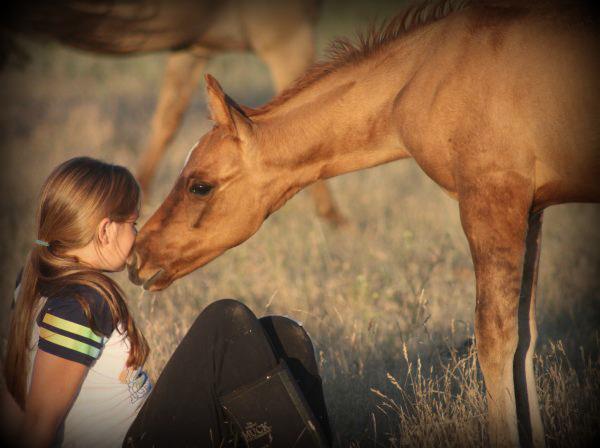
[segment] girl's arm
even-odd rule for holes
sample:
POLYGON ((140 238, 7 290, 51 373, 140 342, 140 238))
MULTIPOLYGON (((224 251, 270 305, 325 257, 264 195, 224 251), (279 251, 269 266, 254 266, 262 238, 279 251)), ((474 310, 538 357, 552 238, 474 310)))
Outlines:
MULTIPOLYGON (((22 425, 24 416, 24 412, 14 399, 11 393, 8 391, 5 380, 4 375, 0 373, 0 434, 5 438, 0 440, 3 442, 8 442, 9 447, 17 444, 18 438, 18 432, 22 425)), ((3 372, 4 370, 2 362, 0 360, 0 368, 3 372)))
POLYGON ((25 446, 38 447, 48 447, 54 439, 59 426, 66 416, 79 391, 81 385, 88 371, 89 367, 77 362, 72 361, 38 350, 36 354, 33 370, 31 388, 26 400, 25 413, 22 429, 22 439, 25 446))

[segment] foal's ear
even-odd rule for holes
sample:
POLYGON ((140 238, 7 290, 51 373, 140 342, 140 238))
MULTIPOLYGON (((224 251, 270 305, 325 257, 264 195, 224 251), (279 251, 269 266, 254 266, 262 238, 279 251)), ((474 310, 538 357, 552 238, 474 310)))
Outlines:
POLYGON ((209 74, 205 74, 205 78, 206 84, 207 100, 213 121, 220 125, 228 126, 234 134, 243 139, 251 134, 253 124, 250 118, 246 115, 238 104, 227 95, 225 94, 217 80, 209 74))

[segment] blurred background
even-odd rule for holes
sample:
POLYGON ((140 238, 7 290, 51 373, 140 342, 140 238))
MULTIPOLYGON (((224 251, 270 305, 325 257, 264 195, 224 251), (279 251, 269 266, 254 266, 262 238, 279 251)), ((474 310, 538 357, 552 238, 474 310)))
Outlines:
MULTIPOLYGON (((473 342, 474 278, 467 243, 460 225, 457 207, 412 161, 402 161, 336 178, 328 182, 349 225, 337 230, 317 218, 310 197, 303 191, 267 221, 253 238, 160 293, 147 293, 129 283, 124 273, 115 275, 129 296, 129 303, 153 350, 147 367, 155 379, 198 313, 215 298, 234 297, 246 303, 257 315, 286 314, 302 322, 313 339, 323 376, 326 397, 337 446, 479 446, 485 443, 484 393, 473 342)), ((141 56, 111 57, 76 50, 45 40, 18 40, 29 56, 27 61, 11 59, 0 75, 0 108, 1 169, 0 184, 1 312, 4 337, 15 278, 34 239, 34 217, 37 191, 52 168, 72 156, 85 155, 124 165, 134 171, 147 139, 167 57, 164 51, 141 56)), ((539 340, 536 361, 538 384, 549 446, 585 446, 598 435, 600 392, 599 334, 600 312, 600 206, 572 204, 552 207, 545 212, 538 296, 539 340)), ((258 106, 273 96, 274 89, 267 66, 253 54, 232 52, 212 58, 204 71, 217 77, 226 92, 241 104, 258 106)), ((210 128, 202 80, 196 89, 182 125, 159 168, 142 213, 141 225, 168 193, 192 144, 210 128)), ((319 58, 323 57, 328 42, 335 37, 348 36, 402 10, 404 1, 353 2, 325 0, 320 8, 315 30, 319 58)))

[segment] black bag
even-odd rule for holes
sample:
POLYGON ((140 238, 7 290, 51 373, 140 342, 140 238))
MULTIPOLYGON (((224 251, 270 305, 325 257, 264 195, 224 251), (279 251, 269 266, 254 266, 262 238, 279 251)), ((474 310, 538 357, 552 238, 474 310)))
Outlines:
POLYGON ((317 421, 283 359, 281 360, 279 365, 265 376, 254 383, 241 387, 219 398, 221 404, 227 418, 233 425, 237 432, 229 443, 234 446, 247 446, 251 448, 320 448, 329 447, 317 421), (243 442, 238 442, 238 438, 242 438, 243 442))

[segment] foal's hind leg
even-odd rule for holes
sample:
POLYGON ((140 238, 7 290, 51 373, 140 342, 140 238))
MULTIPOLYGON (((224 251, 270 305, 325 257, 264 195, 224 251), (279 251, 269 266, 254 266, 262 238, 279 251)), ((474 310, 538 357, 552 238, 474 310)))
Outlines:
POLYGON ((197 85, 206 61, 206 57, 195 54, 190 51, 179 51, 169 56, 158 101, 152 121, 149 141, 146 149, 141 155, 141 159, 138 165, 137 178, 143 190, 147 194, 159 163, 180 125, 183 115, 187 108, 193 93, 197 85))
POLYGON ((478 358, 484 376, 487 393, 489 438, 492 446, 519 446, 519 441, 513 372, 513 362, 518 342, 518 313, 528 215, 532 198, 532 185, 528 178, 512 172, 493 171, 488 173, 479 171, 475 177, 462 182, 459 191, 459 203, 462 223, 469 242, 476 274, 476 307, 475 328, 478 358))
POLYGON ((533 367, 533 357, 537 335, 535 304, 537 278, 541 245, 541 233, 543 212, 530 214, 526 243, 526 250, 519 308, 519 341, 514 361, 514 370, 515 392, 521 444, 525 446, 543 447, 545 445, 544 432, 537 394, 535 377, 533 367))

